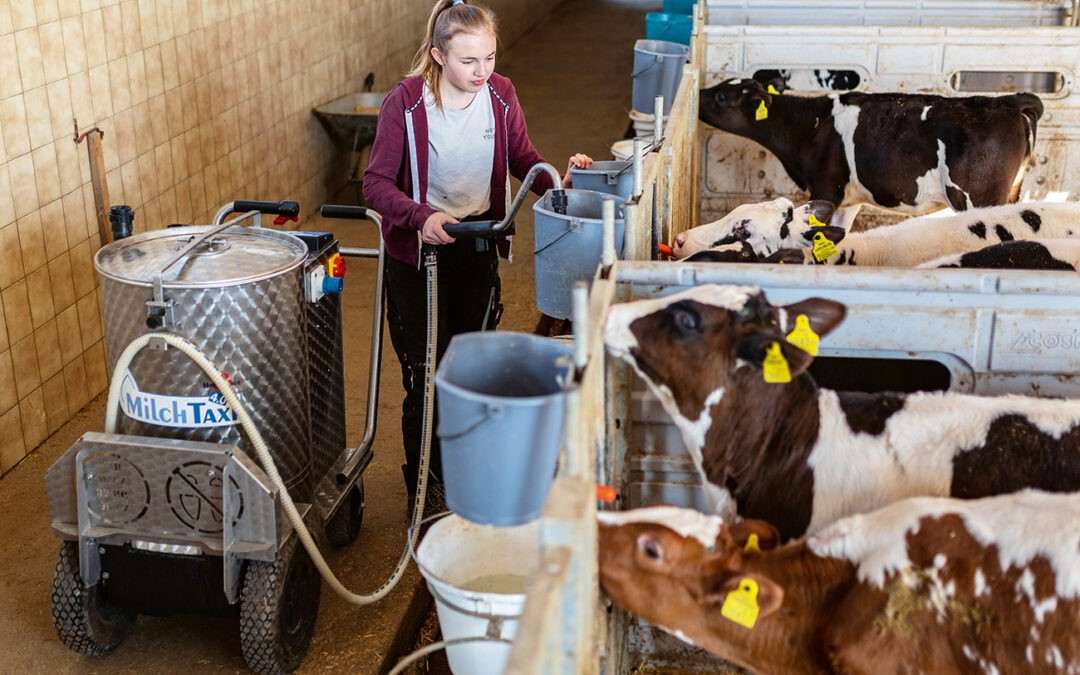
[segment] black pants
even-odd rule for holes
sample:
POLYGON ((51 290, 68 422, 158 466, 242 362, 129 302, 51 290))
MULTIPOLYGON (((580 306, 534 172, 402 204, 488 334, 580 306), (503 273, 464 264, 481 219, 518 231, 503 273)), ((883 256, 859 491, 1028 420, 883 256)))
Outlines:
MULTIPOLYGON (((387 296, 387 319, 391 341, 400 362, 405 395, 402 406, 402 432, 406 463, 403 469, 410 498, 416 491, 422 437, 424 372, 427 335, 427 271, 423 266, 419 269, 388 257, 385 266, 385 284, 387 296)), ((459 238, 455 243, 438 247, 438 320, 437 360, 441 358, 452 337, 461 333, 481 330, 487 315, 486 329, 494 329, 501 315, 501 284, 498 274, 498 260, 493 246, 479 253, 473 239, 459 238)), ((429 480, 441 481, 441 456, 433 422, 429 480)))

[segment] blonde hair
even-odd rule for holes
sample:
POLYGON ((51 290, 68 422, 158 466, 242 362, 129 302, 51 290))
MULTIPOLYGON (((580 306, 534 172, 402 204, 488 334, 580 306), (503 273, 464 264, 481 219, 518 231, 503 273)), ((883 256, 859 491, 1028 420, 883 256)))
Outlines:
POLYGON ((439 86, 442 73, 442 68, 430 53, 433 47, 445 54, 450 40, 460 33, 489 33, 498 39, 497 20, 493 11, 483 5, 473 5, 457 0, 438 0, 433 8, 428 20, 426 34, 417 52, 409 76, 420 76, 433 93, 437 108, 442 108, 441 94, 439 86))

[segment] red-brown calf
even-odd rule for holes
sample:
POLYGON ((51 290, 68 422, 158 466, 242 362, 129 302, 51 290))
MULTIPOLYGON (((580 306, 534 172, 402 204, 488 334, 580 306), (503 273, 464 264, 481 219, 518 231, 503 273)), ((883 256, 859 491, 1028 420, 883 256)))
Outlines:
POLYGON ((898 502, 872 513, 846 518, 804 542, 758 552, 745 551, 737 541, 761 524, 744 520, 737 538, 714 517, 672 507, 600 514, 600 583, 612 600, 629 611, 691 643, 758 673, 1047 673, 1080 672, 1080 528, 1080 497, 1026 491, 973 501, 919 497, 898 502))

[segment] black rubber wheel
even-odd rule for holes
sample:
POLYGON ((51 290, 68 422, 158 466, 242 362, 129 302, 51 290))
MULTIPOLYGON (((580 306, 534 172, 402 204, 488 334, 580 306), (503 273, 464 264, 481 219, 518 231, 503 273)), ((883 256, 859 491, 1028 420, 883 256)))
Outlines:
POLYGON ((256 672, 266 675, 291 672, 300 664, 306 654, 314 632, 320 600, 321 581, 318 571, 295 534, 279 552, 273 562, 251 561, 247 563, 241 590, 240 613, 241 647, 247 665, 256 672))
POLYGON ((76 542, 63 541, 59 550, 54 571, 51 601, 51 608, 55 628, 60 639, 68 648, 85 655, 97 657, 103 656, 114 650, 130 633, 136 619, 136 612, 111 605, 101 584, 85 587, 82 581, 79 570, 78 548, 76 542))
POLYGON ((363 477, 361 477, 350 491, 345 501, 328 521, 325 527, 326 536, 330 544, 339 547, 347 546, 356 541, 361 530, 365 506, 363 477))

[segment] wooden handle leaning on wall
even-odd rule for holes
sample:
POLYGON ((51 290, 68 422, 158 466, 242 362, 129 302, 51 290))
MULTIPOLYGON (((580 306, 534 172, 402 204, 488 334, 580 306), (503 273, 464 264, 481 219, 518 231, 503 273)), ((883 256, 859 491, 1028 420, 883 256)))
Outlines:
POLYGON ((103 131, 95 126, 80 135, 77 120, 74 121, 75 131, 74 141, 77 145, 85 139, 87 143, 92 186, 100 240, 100 245, 103 246, 111 241, 111 224, 109 218, 109 212, 110 204, 105 165, 103 157, 102 144, 103 131))

